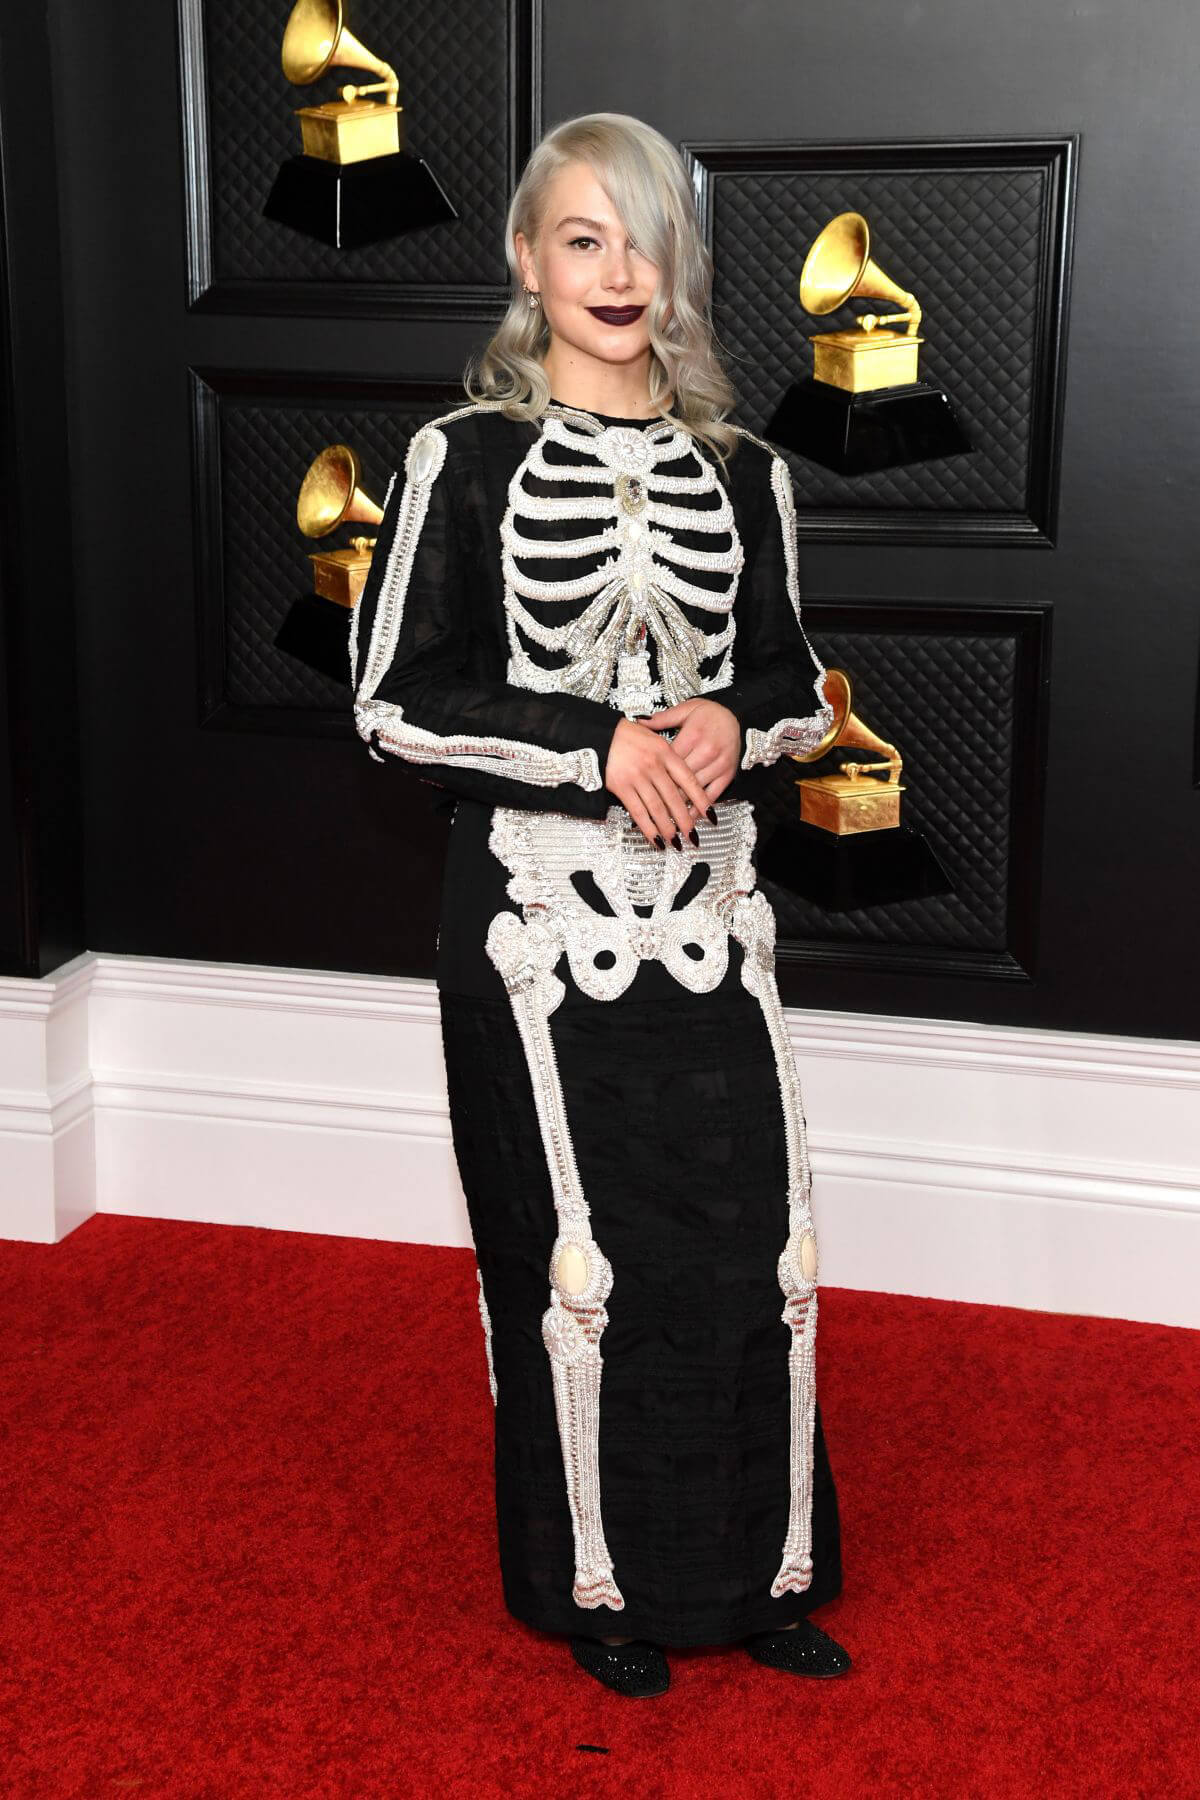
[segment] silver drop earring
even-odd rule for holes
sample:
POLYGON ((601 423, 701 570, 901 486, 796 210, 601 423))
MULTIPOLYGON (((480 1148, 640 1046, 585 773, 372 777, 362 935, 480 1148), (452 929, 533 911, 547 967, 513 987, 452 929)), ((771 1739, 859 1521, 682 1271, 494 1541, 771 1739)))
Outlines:
POLYGON ((534 291, 527 288, 528 302, 531 309, 536 309, 539 302, 539 295, 534 291))

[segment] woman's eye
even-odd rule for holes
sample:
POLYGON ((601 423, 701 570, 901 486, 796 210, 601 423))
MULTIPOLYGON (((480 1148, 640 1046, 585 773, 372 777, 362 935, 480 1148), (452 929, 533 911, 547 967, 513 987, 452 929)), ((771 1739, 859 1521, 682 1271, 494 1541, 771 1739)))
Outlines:
MULTIPOLYGON (((568 241, 568 247, 575 247, 579 245, 599 245, 599 241, 590 236, 581 236, 568 241)), ((631 242, 628 247, 633 254, 644 257, 645 253, 639 246, 631 242)))

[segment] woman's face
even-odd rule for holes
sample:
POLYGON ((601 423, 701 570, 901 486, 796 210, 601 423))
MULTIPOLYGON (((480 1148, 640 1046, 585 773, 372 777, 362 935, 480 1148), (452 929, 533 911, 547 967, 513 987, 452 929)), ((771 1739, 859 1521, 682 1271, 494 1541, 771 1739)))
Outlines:
POLYGON ((588 164, 574 161, 560 169, 549 187, 537 248, 532 248, 522 232, 514 235, 526 287, 538 293, 551 331, 578 351, 607 363, 631 363, 650 354, 648 305, 657 288, 658 267, 631 244, 608 196, 588 164), (602 316, 615 310, 629 321, 602 316))

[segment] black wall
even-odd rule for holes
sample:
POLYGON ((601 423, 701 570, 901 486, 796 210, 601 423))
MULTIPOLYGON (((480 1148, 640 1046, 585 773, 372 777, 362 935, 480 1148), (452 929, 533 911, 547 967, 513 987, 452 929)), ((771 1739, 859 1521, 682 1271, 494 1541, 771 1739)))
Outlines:
POLYGON ((74 500, 69 478, 58 172, 53 95, 57 79, 44 10, 24 0, 13 0, 0 14, 0 675, 0 974, 39 975, 56 967, 83 947, 85 934, 85 875, 82 850, 81 765, 72 547, 74 500))
MULTIPOLYGON (((811 515, 802 522, 801 583, 817 648, 860 657, 866 722, 927 758, 905 803, 935 828, 952 795, 966 822, 1003 798, 1005 865, 994 878, 991 913, 960 942, 938 916, 805 923, 781 944, 780 985, 790 1004, 1165 1036, 1200 1036, 1200 797, 1197 790, 1196 391, 1199 362, 1190 312, 1200 247, 1192 227, 1200 18, 1184 1, 1020 0, 1001 10, 974 0, 830 10, 768 2, 732 10, 714 0, 483 8, 447 15, 461 34, 474 16, 512 21, 511 61, 422 117, 419 70, 440 54, 417 39, 393 45, 414 94, 412 137, 476 216, 499 203, 471 139, 489 90, 507 91, 510 170, 541 125, 599 107, 639 114, 712 165, 717 147, 1041 139, 1070 142, 1077 162, 1049 514, 1039 531, 905 534, 903 518, 871 535, 811 515), (946 659, 946 647, 1034 634, 1039 649, 1010 690, 1012 755, 992 760, 996 696, 981 685, 990 661, 946 659), (918 694, 903 659, 916 639, 935 645, 918 694)), ((266 669, 261 706, 213 686, 211 659, 236 582, 212 518, 229 504, 230 467, 205 464, 220 436, 195 443, 198 380, 233 433, 235 405, 276 383, 313 411, 312 451, 327 440, 320 422, 395 383, 394 452, 375 429, 376 461, 398 463, 412 424, 451 403, 465 354, 486 334, 504 272, 498 237, 490 266, 462 272, 435 244, 408 245, 409 273, 372 298, 372 272, 308 316, 303 275, 263 292, 220 283, 220 241, 206 292, 196 238, 214 197, 196 195, 197 111, 205 113, 210 174, 237 165, 238 108, 270 103, 235 92, 219 55, 180 79, 181 34, 171 5, 52 0, 43 102, 52 101, 57 150, 15 172, 48 219, 60 208, 70 456, 70 489, 21 494, 22 543, 52 519, 50 558, 73 575, 79 754, 62 767, 76 712, 43 634, 15 672, 42 746, 33 759, 39 820, 71 819, 72 767, 82 784, 82 874, 54 881, 77 926, 29 932, 12 900, 21 829, 2 817, 4 968, 44 974, 77 948, 415 974, 431 971, 444 827, 414 771, 373 763, 329 692, 266 669)), ((4 559, 6 626, 45 619, 44 561, 4 559)), ((1002 337, 1022 277, 969 295, 981 359, 1002 337)), ((36 71, 35 37, 3 74, 5 186, 11 239, 18 79, 36 71)), ((731 258, 777 258, 787 213, 759 243, 714 235, 719 294, 737 292, 731 258)), ((45 318, 44 276, 9 256, 14 309, 45 318)), ((53 463, 54 371, 41 426, 17 409, 20 442, 53 463)), ((938 271, 964 255, 947 205, 938 271)), ((275 41, 288 9, 240 8, 275 41)), ((11 658, 7 756, 21 762, 11 658)), ((279 129, 304 97, 278 84, 279 129)), ((794 309, 796 356, 817 324, 794 309)), ((370 0, 349 21, 368 43, 370 0)), ((799 272, 805 226, 783 264, 799 272)), ((903 242, 883 264, 903 278, 903 242)), ((53 602, 69 627, 71 592, 53 602)))

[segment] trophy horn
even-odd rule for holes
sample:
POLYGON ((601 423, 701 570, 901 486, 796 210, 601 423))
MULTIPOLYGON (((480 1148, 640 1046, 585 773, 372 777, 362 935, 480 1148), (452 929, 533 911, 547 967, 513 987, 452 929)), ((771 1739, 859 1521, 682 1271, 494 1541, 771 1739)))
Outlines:
POLYGON ((288 19, 283 40, 281 59, 285 77, 295 85, 309 85, 334 66, 371 71, 381 76, 391 102, 397 101, 399 87, 398 76, 391 66, 368 50, 344 23, 343 0, 296 0, 288 19))
POLYGON ((344 523, 361 522, 378 525, 383 517, 383 510, 361 485, 361 464, 355 451, 346 444, 334 444, 321 452, 309 466, 300 488, 297 503, 297 520, 300 530, 308 537, 323 537, 344 523))
MULTIPOLYGON (((839 214, 825 226, 811 246, 802 269, 799 284, 800 301, 805 310, 814 315, 826 315, 855 296, 890 300, 904 309, 901 315, 908 320, 908 333, 915 334, 923 312, 914 295, 896 284, 870 256, 870 229, 864 216, 852 210, 839 214)), ((857 321, 868 332, 883 320, 868 313, 857 321)))

